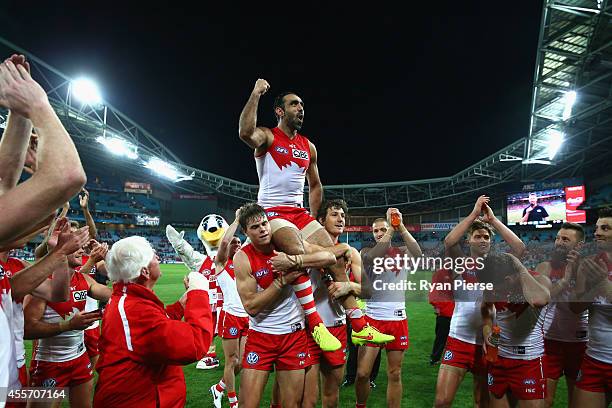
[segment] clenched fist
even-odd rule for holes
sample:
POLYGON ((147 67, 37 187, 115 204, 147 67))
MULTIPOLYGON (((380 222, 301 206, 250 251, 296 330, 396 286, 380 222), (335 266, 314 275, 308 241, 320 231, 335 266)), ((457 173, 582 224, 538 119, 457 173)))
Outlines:
POLYGON ((259 78, 256 82, 253 90, 253 94, 260 96, 266 93, 270 87, 270 85, 266 80, 259 78))

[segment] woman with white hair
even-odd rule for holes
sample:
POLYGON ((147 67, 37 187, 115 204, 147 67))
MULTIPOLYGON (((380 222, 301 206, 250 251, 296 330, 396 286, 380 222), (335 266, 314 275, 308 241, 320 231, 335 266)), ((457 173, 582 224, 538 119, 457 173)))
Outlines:
POLYGON ((188 289, 180 302, 166 309, 152 290, 161 275, 158 258, 148 241, 144 237, 133 236, 122 239, 114 244, 105 259, 109 277, 114 283, 112 296, 105 310, 100 341, 100 357, 97 367, 99 375, 94 398, 94 407, 184 407, 186 400, 186 386, 181 366, 200 360, 208 349, 213 337, 213 328, 207 290, 208 282, 202 274, 190 273, 188 279, 188 289))

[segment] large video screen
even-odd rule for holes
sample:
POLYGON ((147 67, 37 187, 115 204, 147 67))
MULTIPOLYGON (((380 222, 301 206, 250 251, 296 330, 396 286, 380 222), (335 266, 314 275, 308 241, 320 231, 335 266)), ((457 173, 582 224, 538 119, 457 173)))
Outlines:
POLYGON ((565 222, 586 223, 586 216, 585 211, 576 209, 585 201, 585 191, 584 186, 570 186, 542 190, 526 191, 509 195, 507 201, 507 213, 508 225, 528 225, 541 226, 559 224, 565 222))

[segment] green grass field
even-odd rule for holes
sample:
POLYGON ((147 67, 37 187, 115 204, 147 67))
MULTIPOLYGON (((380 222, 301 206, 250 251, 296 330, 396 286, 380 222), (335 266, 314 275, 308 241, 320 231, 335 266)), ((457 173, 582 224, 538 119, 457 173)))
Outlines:
MULTIPOLYGON (((432 307, 425 301, 408 301, 407 308, 410 336, 410 348, 406 353, 402 369, 403 388, 402 407, 431 407, 433 404, 438 367, 430 367, 428 363, 434 337, 435 317, 432 307)), ((219 368, 211 370, 197 370, 194 363, 184 368, 187 387, 187 407, 212 407, 212 400, 208 391, 210 386, 219 380, 222 375, 223 355, 219 353, 221 364, 219 368)), ((156 285, 155 290, 160 299, 166 303, 175 302, 185 290, 181 281, 187 270, 183 265, 162 265, 163 276, 156 285)), ((386 383, 386 361, 383 355, 380 372, 376 382, 377 387, 373 389, 367 407, 385 407, 386 383)), ((454 407, 472 407, 472 377, 468 372, 455 400, 454 407)), ((340 389, 340 407, 355 407, 354 386, 340 389)), ((561 380, 559 386, 555 407, 567 407, 565 382, 561 380)), ((270 379, 261 407, 269 406, 272 381, 270 379)), ((220 340, 216 339, 217 352, 222 351, 220 340)), ((224 406, 230 406, 224 396, 224 406)), ((30 356, 30 345, 28 341, 28 359, 30 356)))

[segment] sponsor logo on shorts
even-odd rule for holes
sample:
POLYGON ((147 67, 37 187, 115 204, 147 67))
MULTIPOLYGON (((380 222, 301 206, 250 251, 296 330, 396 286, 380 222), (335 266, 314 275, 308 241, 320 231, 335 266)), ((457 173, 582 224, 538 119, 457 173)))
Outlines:
POLYGON ((246 357, 246 360, 248 364, 253 365, 258 363, 259 359, 259 355, 255 352, 249 352, 246 357))
POLYGON ((494 377, 489 373, 487 376, 487 382, 489 386, 492 386, 494 383, 494 377))
POLYGON ((56 385, 57 384, 56 379, 52 378, 47 378, 49 379, 45 379, 42 383, 42 386, 45 388, 54 388, 56 385))
POLYGON ((446 361, 451 360, 453 358, 453 354, 452 351, 447 351, 449 350, 445 351, 443 359, 446 361))
POLYGON ((528 378, 530 379, 526 379, 523 381, 524 385, 534 385, 536 384, 536 380, 534 379, 528 378))
POLYGON ((291 325, 291 331, 294 332, 298 331, 302 329, 302 327, 301 323, 295 323, 291 325))
POLYGON ((277 152, 283 154, 288 155, 288 149, 280 146, 277 146, 275 149, 277 152))
POLYGON ((301 352, 297 354, 297 358, 300 359, 305 359, 307 355, 307 353, 303 352, 301 352))
POLYGON ((400 339, 398 340, 403 341, 407 340, 407 336, 400 336, 400 339))
POLYGON ((271 211, 269 212, 267 212, 266 215, 268 217, 274 217, 279 216, 279 213, 271 211))
POLYGON ((524 355, 526 354, 526 350, 525 346, 514 346, 513 349, 513 353, 515 354, 524 355))
POLYGON ((238 333, 238 329, 235 327, 230 327, 229 330, 229 334, 233 336, 236 336, 238 333))

